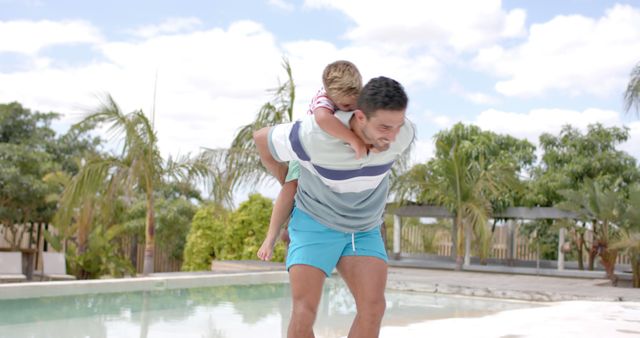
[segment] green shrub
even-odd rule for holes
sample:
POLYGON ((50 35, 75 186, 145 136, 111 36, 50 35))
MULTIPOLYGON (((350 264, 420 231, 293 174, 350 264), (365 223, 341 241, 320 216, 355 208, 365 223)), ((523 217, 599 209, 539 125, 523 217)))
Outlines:
MULTIPOLYGON (((265 238, 268 228, 273 204, 272 200, 258 194, 254 194, 249 196, 248 200, 240 204, 239 208, 232 214, 229 225, 226 230, 225 243, 221 259, 234 260, 248 260, 257 259, 257 252, 265 238)), ((274 249, 274 253, 272 261, 284 261, 284 247, 281 243, 277 243, 274 249)))
POLYGON ((124 228, 120 225, 116 225, 107 229, 99 225, 94 227, 89 235, 86 252, 78 254, 76 244, 70 241, 67 250, 67 256, 69 264, 69 269, 71 273, 82 279, 94 279, 104 277, 123 277, 129 275, 135 275, 135 270, 127 258, 119 255, 119 250, 116 239, 124 232, 124 228))
POLYGON ((211 260, 219 255, 222 250, 224 243, 225 224, 228 217, 228 211, 221 207, 213 205, 209 205, 203 207, 197 211, 194 217, 187 239, 184 252, 184 261, 182 267, 182 271, 197 271, 210 269, 211 260))
MULTIPOLYGON (((267 232, 273 204, 272 200, 258 194, 252 194, 248 200, 240 204, 237 210, 231 213, 219 207, 211 206, 203 207, 195 214, 187 240, 184 253, 183 271, 210 270, 211 259, 224 260, 257 260, 257 252, 265 238, 267 232)), ((272 261, 284 262, 285 254, 285 247, 279 241, 275 246, 272 261)))

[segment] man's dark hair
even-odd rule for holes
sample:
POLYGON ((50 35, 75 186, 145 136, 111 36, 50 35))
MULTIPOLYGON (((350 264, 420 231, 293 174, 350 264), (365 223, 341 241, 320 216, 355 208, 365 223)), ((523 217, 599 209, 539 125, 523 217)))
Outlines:
POLYGON ((402 110, 406 109, 408 102, 408 98, 401 84, 395 80, 381 76, 372 79, 365 85, 360 93, 357 104, 359 109, 363 111, 367 118, 371 118, 378 109, 393 110, 402 110))

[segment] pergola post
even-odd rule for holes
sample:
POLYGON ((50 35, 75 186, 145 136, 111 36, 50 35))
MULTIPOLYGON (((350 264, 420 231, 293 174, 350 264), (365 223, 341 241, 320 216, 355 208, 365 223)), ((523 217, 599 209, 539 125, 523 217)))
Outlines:
POLYGON ((515 265, 516 251, 516 224, 513 220, 509 220, 507 229, 508 229, 508 246, 507 244, 508 263, 511 267, 515 265))
POLYGON ((468 226, 464 228, 465 234, 465 249, 464 262, 464 266, 470 266, 471 248, 471 236, 472 234, 471 227, 468 226))
POLYGON ((393 242, 393 255, 396 260, 400 259, 401 247, 401 217, 395 214, 394 213, 393 219, 394 218, 393 242))
POLYGON ((565 261, 564 252, 563 248, 565 240, 565 235, 566 229, 564 228, 560 228, 559 233, 558 255, 557 268, 557 269, 561 271, 564 270, 564 265, 565 261))
POLYGON ((457 241, 458 243, 457 236, 457 230, 456 217, 452 218, 452 231, 451 236, 452 242, 451 257, 455 259, 456 259, 457 255, 457 241))

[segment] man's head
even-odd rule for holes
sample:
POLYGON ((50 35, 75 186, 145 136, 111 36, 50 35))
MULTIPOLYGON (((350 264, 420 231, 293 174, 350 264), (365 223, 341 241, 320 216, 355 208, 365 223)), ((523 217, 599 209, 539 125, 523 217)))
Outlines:
POLYGON ((335 103, 339 110, 348 111, 355 109, 359 93, 362 88, 362 79, 360 73, 355 65, 348 61, 341 60, 332 63, 326 66, 323 72, 323 84, 329 98, 335 103))
POLYGON ((354 113, 354 123, 352 126, 356 134, 363 139, 364 142, 379 151, 387 150, 399 132, 405 121, 405 113, 408 102, 408 98, 401 84, 392 79, 384 77, 378 77, 371 80, 365 85, 360 94, 358 101, 358 108, 354 113))

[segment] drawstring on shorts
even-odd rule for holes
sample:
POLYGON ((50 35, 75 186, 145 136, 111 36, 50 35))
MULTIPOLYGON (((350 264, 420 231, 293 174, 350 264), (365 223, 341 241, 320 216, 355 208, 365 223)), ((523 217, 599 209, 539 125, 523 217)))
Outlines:
POLYGON ((355 233, 352 233, 351 240, 352 244, 352 248, 353 252, 356 252, 355 241, 355 233))

